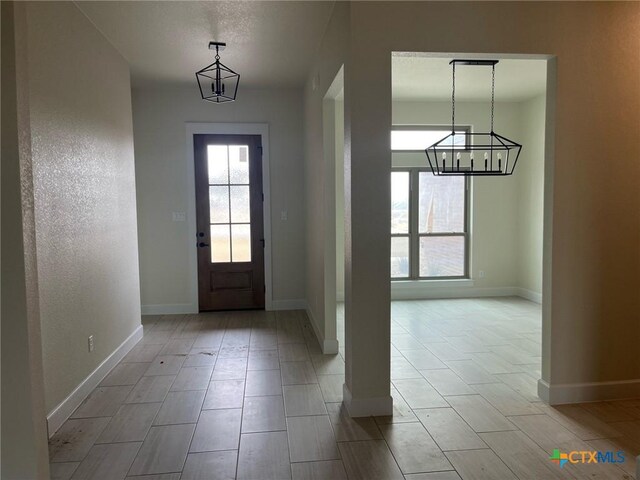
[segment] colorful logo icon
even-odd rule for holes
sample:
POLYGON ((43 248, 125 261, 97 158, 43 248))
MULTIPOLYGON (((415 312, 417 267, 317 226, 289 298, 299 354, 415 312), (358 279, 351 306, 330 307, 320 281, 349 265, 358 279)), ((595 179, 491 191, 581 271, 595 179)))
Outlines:
POLYGON ((561 453, 559 449, 553 449, 553 454, 550 458, 553 462, 557 464, 562 468, 568 461, 568 455, 565 453, 561 453))

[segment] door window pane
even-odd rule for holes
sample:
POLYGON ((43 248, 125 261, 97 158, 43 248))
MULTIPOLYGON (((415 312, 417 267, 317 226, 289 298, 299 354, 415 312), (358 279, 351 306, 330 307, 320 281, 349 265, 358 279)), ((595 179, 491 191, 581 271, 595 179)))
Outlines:
POLYGON ((225 223, 229 222, 229 187, 225 186, 210 186, 209 189, 210 217, 210 223, 225 223))
POLYGON ((208 168, 209 184, 227 184, 229 180, 228 172, 227 147, 226 145, 207 145, 208 168))
POLYGON ((249 150, 247 145, 229 145, 229 160, 230 182, 232 184, 249 184, 249 150))
POLYGON ((435 176, 429 172, 419 172, 419 233, 442 233, 463 232, 465 219, 465 180, 463 176, 435 176))
POLYGON ((409 172, 391 172, 391 233, 409 233, 409 172))
POLYGON ((436 277, 463 276, 465 272, 465 241, 463 236, 422 236, 420 239, 419 249, 420 271, 420 277, 436 277))
POLYGON ((233 262, 247 262, 251 261, 251 244, 250 225, 245 224, 241 225, 231 225, 232 241, 233 262))
POLYGON ((401 278, 409 276, 409 237, 391 237, 391 278, 401 278))
POLYGON ((211 250, 211 262, 213 263, 230 262, 231 257, 230 252, 230 236, 229 225, 210 225, 211 233, 211 242, 210 246, 211 250))
POLYGON ((231 223, 250 223, 250 197, 249 186, 230 186, 231 212, 231 223))

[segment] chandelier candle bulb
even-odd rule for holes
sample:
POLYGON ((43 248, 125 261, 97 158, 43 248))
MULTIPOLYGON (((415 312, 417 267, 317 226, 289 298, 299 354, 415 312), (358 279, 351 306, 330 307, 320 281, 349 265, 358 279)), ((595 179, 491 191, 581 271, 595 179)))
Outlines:
POLYGON ((497 153, 498 165, 498 169, 501 170, 501 167, 502 157, 500 152, 497 153))

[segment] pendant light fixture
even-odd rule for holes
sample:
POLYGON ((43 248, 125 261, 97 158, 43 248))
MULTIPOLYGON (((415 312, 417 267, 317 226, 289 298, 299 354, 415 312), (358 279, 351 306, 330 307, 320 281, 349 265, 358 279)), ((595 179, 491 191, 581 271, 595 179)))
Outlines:
POLYGON ((215 62, 195 73, 202 98, 203 99, 215 103, 233 102, 236 98, 240 75, 229 68, 220 62, 219 52, 226 47, 226 42, 212 42, 209 43, 209 50, 216 49, 215 62))
POLYGON ((504 176, 513 174, 522 146, 494 132, 495 82, 495 67, 499 60, 473 60, 455 59, 450 62, 453 74, 452 99, 452 126, 451 133, 425 150, 430 167, 434 175, 465 175, 488 176, 504 176), (492 71, 490 123, 490 133, 481 133, 456 131, 455 116, 455 95, 456 65, 475 66, 490 66, 492 71))

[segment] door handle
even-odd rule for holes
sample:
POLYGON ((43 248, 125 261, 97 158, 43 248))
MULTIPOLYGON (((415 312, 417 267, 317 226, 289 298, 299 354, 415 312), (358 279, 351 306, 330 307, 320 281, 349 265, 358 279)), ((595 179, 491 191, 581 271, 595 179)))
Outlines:
POLYGON ((203 248, 203 247, 207 247, 210 245, 208 244, 203 242, 199 242, 198 245, 198 247, 203 248))

